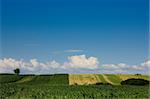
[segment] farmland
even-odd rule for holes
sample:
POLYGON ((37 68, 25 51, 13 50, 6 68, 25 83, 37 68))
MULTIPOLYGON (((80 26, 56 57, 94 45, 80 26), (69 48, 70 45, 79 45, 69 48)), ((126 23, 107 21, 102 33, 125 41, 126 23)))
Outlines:
POLYGON ((61 75, 42 75, 30 76, 26 76, 22 78, 22 79, 15 82, 16 83, 23 84, 27 84, 33 85, 37 84, 35 85, 39 84, 43 84, 56 85, 68 85, 69 84, 68 75, 69 74, 65 74, 61 75))
POLYGON ((6 99, 4 98, 13 99, 63 99, 102 99, 100 98, 107 99, 135 99, 133 98, 140 99, 148 99, 150 95, 149 92, 149 86, 140 86, 124 85, 120 85, 120 83, 123 79, 135 77, 146 79, 149 79, 149 76, 141 75, 124 75, 104 74, 56 74, 54 75, 19 75, 21 76, 13 75, 0 75, 0 82, 1 80, 0 89, 0 99, 6 99), (108 82, 112 82, 113 85, 96 85, 96 83, 110 83, 108 82), (8 78, 12 78, 9 81, 8 78))
POLYGON ((0 83, 6 83, 15 82, 23 78, 21 77, 23 76, 19 76, 10 74, 1 74, 0 77, 0 83))
POLYGON ((74 84, 81 85, 93 84, 98 83, 102 83, 106 84, 104 83, 109 83, 113 85, 120 85, 121 81, 131 78, 140 78, 148 80, 150 80, 150 77, 145 75, 133 75, 129 74, 131 75, 127 74, 129 75, 125 74, 115 74, 117 75, 113 74, 69 74, 69 84, 72 85, 76 85, 74 84))
POLYGON ((81 74, 75 75, 77 74, 70 74, 69 77, 69 85, 75 85, 75 84, 79 85, 83 85, 94 84, 102 81, 100 79, 98 76, 99 75, 93 74, 81 74))

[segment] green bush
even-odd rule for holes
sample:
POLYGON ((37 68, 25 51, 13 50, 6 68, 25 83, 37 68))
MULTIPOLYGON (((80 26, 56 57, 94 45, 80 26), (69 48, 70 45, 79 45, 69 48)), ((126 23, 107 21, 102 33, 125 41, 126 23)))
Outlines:
POLYGON ((109 83, 104 83, 98 82, 100 83, 93 84, 96 85, 112 85, 109 83))
POLYGON ((130 78, 132 79, 128 79, 126 80, 121 82, 121 85, 149 85, 150 82, 148 80, 140 79, 130 78))

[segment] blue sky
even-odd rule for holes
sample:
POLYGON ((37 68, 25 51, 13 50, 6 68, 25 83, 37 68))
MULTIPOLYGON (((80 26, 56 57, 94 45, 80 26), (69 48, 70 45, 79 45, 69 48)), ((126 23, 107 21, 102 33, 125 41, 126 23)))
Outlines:
POLYGON ((148 32, 149 24, 148 26, 149 11, 148 0, 2 0, 1 5, 2 5, 1 10, 1 28, 1 42, 2 46, 1 51, 2 55, 0 57, 3 58, 9 58, 29 60, 33 58, 38 59, 42 61, 52 60, 56 60, 60 62, 66 61, 66 57, 76 55, 84 55, 97 57, 101 63, 117 63, 138 64, 147 60, 148 60, 148 32), (72 52, 64 52, 67 50, 81 50, 83 51, 72 52))

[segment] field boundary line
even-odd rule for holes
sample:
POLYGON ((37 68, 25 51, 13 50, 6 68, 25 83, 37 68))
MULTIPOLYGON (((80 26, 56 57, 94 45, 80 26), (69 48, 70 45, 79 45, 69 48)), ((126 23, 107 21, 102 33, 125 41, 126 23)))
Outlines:
POLYGON ((94 74, 95 78, 96 78, 98 83, 101 82, 102 82, 100 78, 99 78, 97 74, 94 74))
POLYGON ((111 84, 113 85, 115 84, 111 81, 110 81, 106 75, 102 74, 102 75, 105 80, 106 81, 111 84))

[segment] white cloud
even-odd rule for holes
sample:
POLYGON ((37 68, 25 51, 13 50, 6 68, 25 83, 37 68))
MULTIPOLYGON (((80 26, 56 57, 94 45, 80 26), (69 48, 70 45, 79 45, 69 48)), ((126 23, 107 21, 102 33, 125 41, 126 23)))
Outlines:
POLYGON ((141 64, 142 67, 150 68, 150 60, 148 61, 147 61, 141 64))
POLYGON ((47 62, 46 66, 48 67, 55 68, 59 68, 60 67, 60 63, 59 63, 54 60, 52 61, 47 62))
POLYGON ((0 72, 14 72, 12 71, 16 68, 19 68, 23 71, 28 72, 32 72, 30 73, 35 72, 39 72, 46 67, 47 67, 45 64, 38 61, 36 60, 38 59, 32 59, 28 62, 26 62, 22 60, 17 60, 10 58, 6 59, 5 57, 5 59, 1 59, 0 62, 0 72))
POLYGON ((98 68, 99 61, 98 60, 96 57, 87 57, 84 55, 78 55, 74 56, 68 57, 69 62, 64 63, 64 67, 67 68, 83 68, 90 69, 94 69, 98 68))
POLYGON ((16 68, 20 68, 21 64, 22 66, 22 61, 21 60, 17 61, 15 59, 9 58, 8 59, 4 58, 3 61, 1 58, 0 61, 0 72, 9 72, 16 68))
POLYGON ((118 63, 120 64, 104 64, 100 66, 104 69, 126 69, 130 67, 131 66, 127 66, 129 65, 122 63, 118 63))
POLYGON ((66 50, 63 52, 73 53, 78 52, 82 52, 83 50, 71 49, 70 50, 66 50))
POLYGON ((74 55, 76 56, 72 56, 68 57, 68 61, 63 63, 60 63, 54 60, 45 62, 41 62, 36 59, 32 59, 28 61, 20 60, 16 60, 12 58, 8 58, 0 59, 0 73, 6 72, 8 73, 12 73, 15 68, 20 68, 22 73, 59 73, 57 72, 62 73, 60 72, 65 73, 63 72, 68 73, 140 73, 149 74, 150 66, 150 61, 147 61, 142 63, 138 65, 128 65, 123 63, 115 64, 98 64, 100 63, 98 59, 99 58, 93 57, 86 57, 86 55, 74 55))
POLYGON ((10 58, 8 58, 0 59, 0 72, 14 72, 12 71, 16 68, 20 68, 23 71, 29 73, 27 72, 34 73, 38 73, 42 72, 44 73, 52 70, 53 69, 63 69, 67 70, 68 69, 75 68, 80 69, 78 68, 89 69, 94 69, 98 68, 98 64, 99 62, 97 58, 95 57, 87 57, 84 55, 77 55, 79 56, 75 55, 77 56, 72 56, 68 57, 68 62, 66 62, 62 63, 62 64, 55 61, 56 60, 45 62, 46 63, 40 62, 36 59, 31 59, 31 60, 27 62, 22 60, 17 60, 10 58))
POLYGON ((150 61, 147 61, 138 65, 128 65, 123 63, 115 64, 103 64, 100 66, 101 70, 105 70, 110 73, 140 73, 149 74, 150 66, 150 61))
POLYGON ((53 52, 53 54, 59 54, 68 53, 72 53, 83 52, 83 50, 75 49, 68 49, 70 50, 58 51, 53 52))

